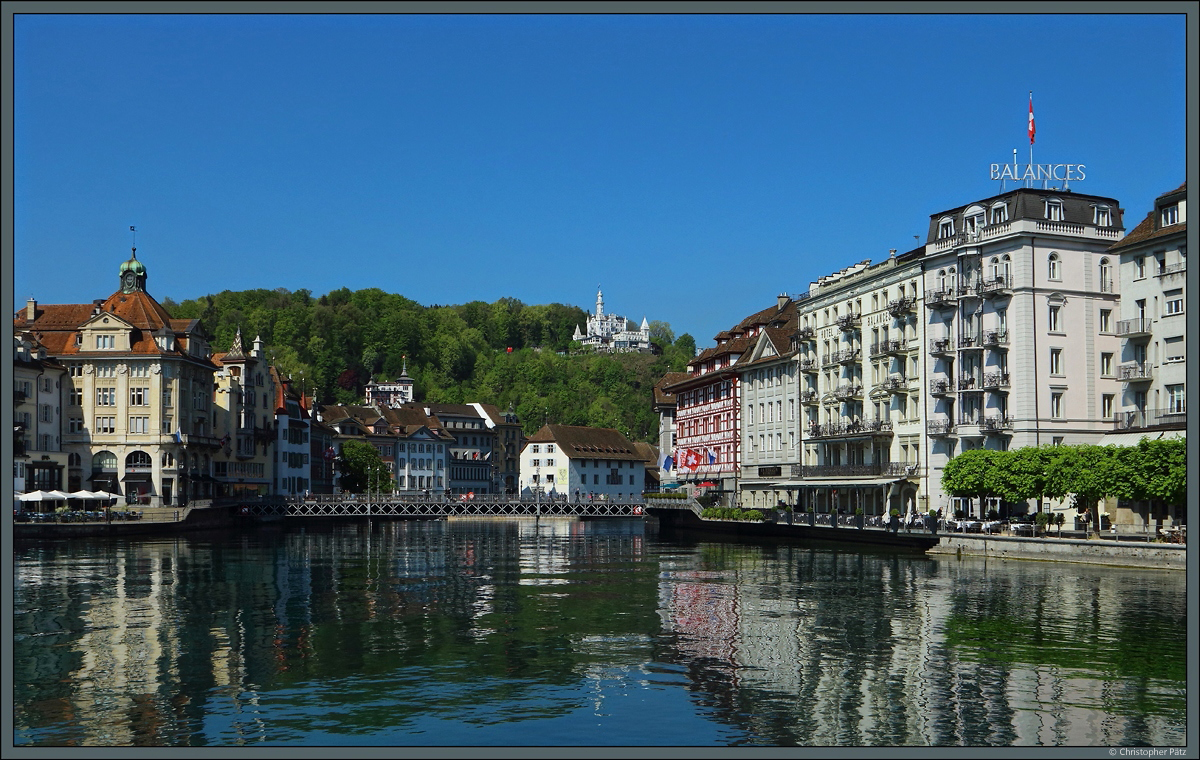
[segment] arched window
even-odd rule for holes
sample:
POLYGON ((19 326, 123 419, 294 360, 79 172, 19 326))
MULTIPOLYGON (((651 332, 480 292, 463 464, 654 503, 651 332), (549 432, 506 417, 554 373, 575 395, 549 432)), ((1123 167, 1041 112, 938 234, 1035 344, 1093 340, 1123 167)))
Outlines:
POLYGON ((115 454, 107 451, 102 451, 94 455, 92 459, 92 467, 93 471, 115 471, 117 467, 117 459, 115 454))
POLYGON ((1008 221, 1008 211, 1006 203, 998 203, 993 205, 991 211, 991 224, 998 224, 1008 221))
POLYGON ((126 468, 147 468, 152 466, 152 459, 148 453, 141 451, 134 451, 127 456, 125 462, 126 468))
POLYGON ((1051 280, 1061 280, 1061 270, 1059 257, 1057 253, 1051 252, 1048 257, 1048 278, 1051 280))
POLYGON ((81 467, 82 463, 81 456, 77 453, 72 452, 68 456, 68 463, 70 467, 81 467))
POLYGON ((946 271, 943 269, 938 271, 937 277, 938 289, 940 291, 946 291, 945 283, 946 285, 946 271))
POLYGON ((1011 270, 1012 266, 1012 260, 1010 255, 1005 254, 1002 259, 1002 273, 1006 280, 1010 280, 1012 274, 1011 270))
POLYGON ((1063 211, 1062 200, 1055 198, 1047 198, 1045 201, 1045 218, 1050 221, 1063 221, 1063 211))
POLYGON ((1001 274, 1000 261, 998 257, 993 257, 989 263, 989 277, 993 280, 999 278, 1001 274))
POLYGON ((1110 260, 1106 257, 1100 260, 1099 270, 1100 280, 1100 288, 1101 292, 1113 292, 1110 260))
POLYGON ((964 232, 969 236, 975 236, 985 226, 986 222, 984 209, 980 206, 971 206, 964 214, 964 232))
POLYGON ((938 239, 950 237, 954 235, 954 222, 952 218, 948 217, 945 217, 939 221, 938 239))

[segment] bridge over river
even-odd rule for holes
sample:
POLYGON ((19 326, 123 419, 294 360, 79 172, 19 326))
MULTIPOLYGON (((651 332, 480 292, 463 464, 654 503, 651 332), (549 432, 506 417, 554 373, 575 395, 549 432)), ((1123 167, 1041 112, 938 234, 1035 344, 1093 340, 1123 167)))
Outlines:
POLYGON ((382 517, 440 519, 452 517, 564 517, 619 518, 642 517, 646 512, 646 505, 643 501, 555 500, 515 499, 485 494, 466 500, 396 496, 389 494, 361 494, 357 495, 325 495, 253 502, 240 506, 241 516, 267 520, 283 518, 382 517))

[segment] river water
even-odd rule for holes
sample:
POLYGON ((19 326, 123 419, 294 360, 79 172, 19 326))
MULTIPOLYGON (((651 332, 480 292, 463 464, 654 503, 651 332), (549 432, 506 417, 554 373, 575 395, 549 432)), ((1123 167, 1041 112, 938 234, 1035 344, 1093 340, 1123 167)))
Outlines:
POLYGON ((18 746, 551 745, 779 746, 1016 745, 1183 745, 1185 741, 1185 573, 1035 562, 940 558, 831 545, 731 543, 656 533, 637 520, 477 520, 473 521, 307 524, 210 535, 17 543, 14 572, 14 741, 18 746))

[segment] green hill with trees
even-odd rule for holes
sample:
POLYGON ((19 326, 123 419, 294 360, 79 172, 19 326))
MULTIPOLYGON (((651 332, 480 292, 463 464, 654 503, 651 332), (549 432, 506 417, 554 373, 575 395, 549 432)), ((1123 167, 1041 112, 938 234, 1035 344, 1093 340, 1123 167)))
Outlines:
POLYGON ((323 403, 361 402, 364 386, 370 379, 391 380, 399 376, 406 360, 419 400, 448 403, 482 402, 515 409, 529 435, 546 422, 616 428, 634 440, 655 441, 658 421, 651 408, 651 386, 668 371, 681 371, 695 352, 695 341, 687 333, 676 339, 668 322, 651 322, 652 340, 663 349, 662 355, 591 353, 570 340, 577 325, 586 324, 586 311, 562 304, 528 305, 511 298, 457 305, 424 306, 408 298, 373 288, 355 291, 343 288, 315 298, 308 290, 263 290, 229 291, 177 303, 168 298, 161 303, 174 318, 200 318, 213 336, 214 351, 228 350, 239 327, 247 344, 260 335, 270 361, 323 403))

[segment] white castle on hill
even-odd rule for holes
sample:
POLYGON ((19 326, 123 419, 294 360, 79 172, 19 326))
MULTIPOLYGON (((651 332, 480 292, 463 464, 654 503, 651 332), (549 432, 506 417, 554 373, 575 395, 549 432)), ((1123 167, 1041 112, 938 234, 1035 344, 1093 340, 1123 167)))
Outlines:
POLYGON ((650 341, 650 328, 644 316, 639 328, 634 328, 634 323, 621 316, 604 314, 603 292, 598 288, 595 313, 588 318, 585 333, 577 326, 572 339, 586 346, 594 347, 596 351, 617 353, 624 352, 653 353, 653 348, 650 341))

